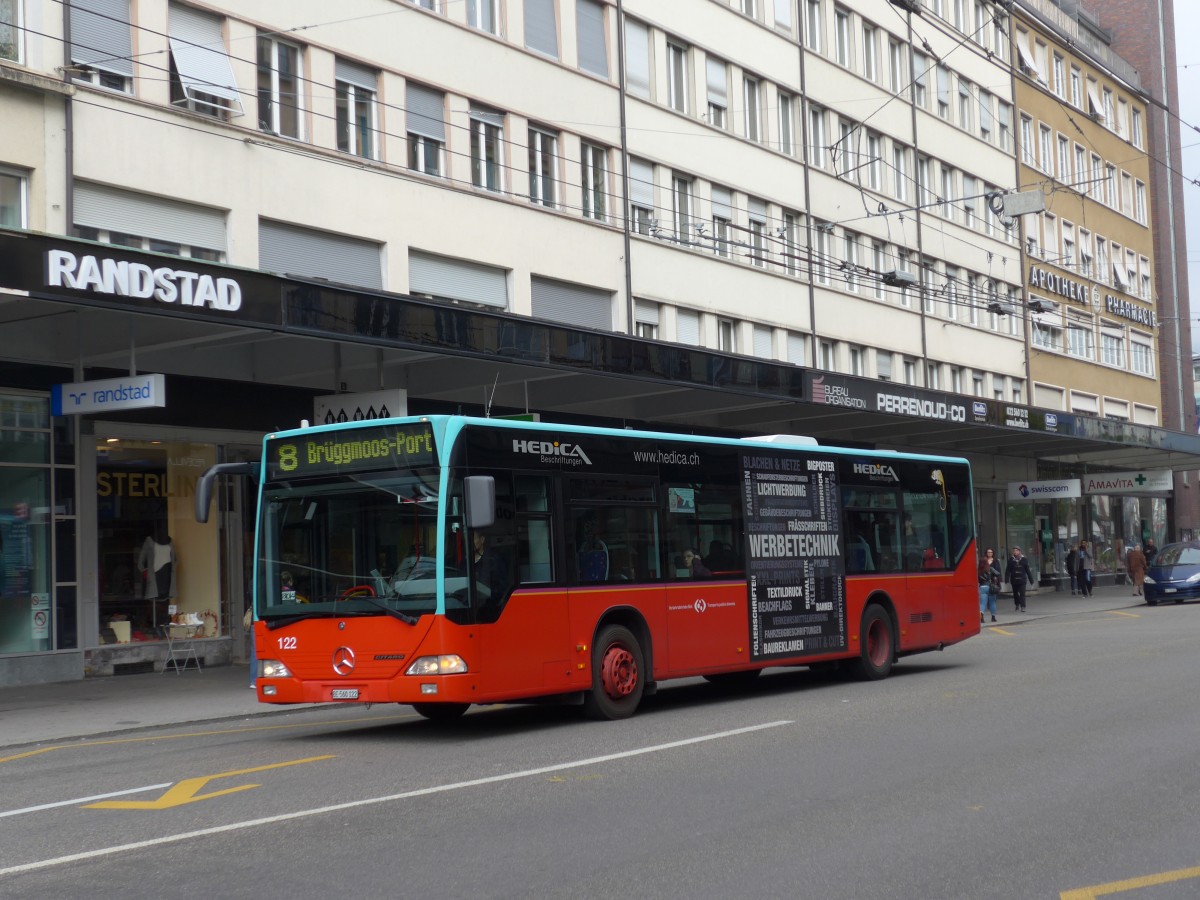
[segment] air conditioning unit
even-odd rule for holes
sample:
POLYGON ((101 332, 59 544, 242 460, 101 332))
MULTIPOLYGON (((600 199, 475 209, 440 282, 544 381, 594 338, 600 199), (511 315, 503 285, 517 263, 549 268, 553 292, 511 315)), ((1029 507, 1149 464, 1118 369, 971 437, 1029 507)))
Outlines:
POLYGON ((895 269, 881 273, 881 281, 887 285, 897 287, 911 287, 917 285, 917 278, 913 273, 901 270, 895 269))

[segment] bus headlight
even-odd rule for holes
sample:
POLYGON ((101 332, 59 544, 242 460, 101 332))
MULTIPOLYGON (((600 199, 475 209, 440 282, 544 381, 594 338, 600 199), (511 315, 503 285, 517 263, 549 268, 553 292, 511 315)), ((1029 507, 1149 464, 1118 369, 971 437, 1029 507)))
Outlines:
POLYGON ((424 656, 417 659, 407 669, 406 674, 420 676, 457 674, 465 674, 468 670, 467 665, 461 657, 455 654, 433 656, 424 656))
POLYGON ((289 678, 293 675, 288 668, 279 660, 260 660, 259 676, 266 678, 289 678))

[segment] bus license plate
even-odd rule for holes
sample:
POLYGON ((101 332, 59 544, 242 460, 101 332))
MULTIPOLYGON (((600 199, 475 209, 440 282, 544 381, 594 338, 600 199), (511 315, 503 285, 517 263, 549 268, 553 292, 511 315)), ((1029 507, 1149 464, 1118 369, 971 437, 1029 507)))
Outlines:
POLYGON ((359 696, 359 689, 333 689, 331 693, 333 700, 356 700, 359 696))

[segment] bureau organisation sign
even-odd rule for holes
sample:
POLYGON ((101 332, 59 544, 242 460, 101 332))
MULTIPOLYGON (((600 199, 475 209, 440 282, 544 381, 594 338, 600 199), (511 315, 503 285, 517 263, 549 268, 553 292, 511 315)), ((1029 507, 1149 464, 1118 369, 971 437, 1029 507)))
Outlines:
POLYGON ((765 452, 742 455, 744 504, 746 523, 751 659, 758 660, 837 652, 847 647, 846 613, 839 488, 836 462, 833 458, 781 456, 765 452))

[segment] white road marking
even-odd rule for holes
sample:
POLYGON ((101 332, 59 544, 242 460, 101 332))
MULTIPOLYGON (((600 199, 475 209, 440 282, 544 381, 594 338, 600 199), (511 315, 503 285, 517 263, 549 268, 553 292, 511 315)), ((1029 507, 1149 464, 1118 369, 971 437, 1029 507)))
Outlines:
POLYGON ((170 787, 173 783, 164 783, 86 797, 39 805, 22 809, 0 812, 0 818, 35 812, 48 809, 79 804, 83 804, 104 799, 155 790, 159 790, 170 787))
POLYGON ((504 774, 408 791, 390 795, 336 804, 171 835, 24 864, 0 868, 0 876, 18 874, 75 862, 179 842, 201 837, 231 832, 328 813, 524 778, 653 753, 793 724, 792 720, 781 720, 622 752, 504 774))

